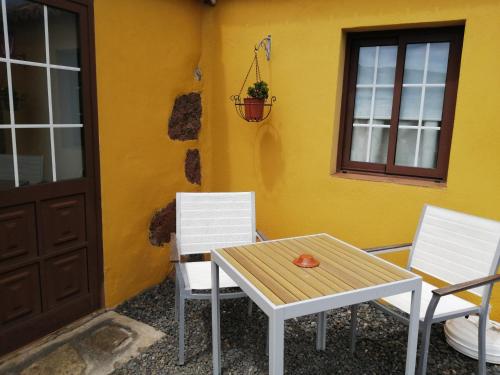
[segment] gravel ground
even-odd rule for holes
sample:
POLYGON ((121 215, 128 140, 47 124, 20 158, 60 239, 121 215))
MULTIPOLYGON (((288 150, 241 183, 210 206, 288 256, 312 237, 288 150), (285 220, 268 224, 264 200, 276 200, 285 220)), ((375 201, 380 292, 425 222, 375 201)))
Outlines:
MULTIPOLYGON (((313 316, 286 321, 285 346, 285 374, 403 374, 406 351, 407 330, 405 326, 366 304, 359 308, 359 335, 356 353, 352 356, 349 351, 349 312, 345 309, 335 310, 328 315, 327 351, 318 353, 315 349, 315 320, 313 316)), ((166 333, 164 338, 118 369, 112 374, 211 374, 211 309, 208 301, 188 301, 186 305, 186 365, 177 366, 177 324, 174 318, 174 282, 168 279, 163 283, 148 290, 119 306, 117 312, 146 323, 166 333)), ((267 374, 267 359, 265 348, 267 318, 257 307, 250 318, 247 314, 247 299, 221 301, 221 322, 222 332, 223 374, 267 374)), ((428 374, 475 374, 477 362, 456 352, 446 344, 442 325, 435 325, 432 332, 428 370, 428 374)), ((500 374, 500 366, 488 366, 488 374, 500 374)))

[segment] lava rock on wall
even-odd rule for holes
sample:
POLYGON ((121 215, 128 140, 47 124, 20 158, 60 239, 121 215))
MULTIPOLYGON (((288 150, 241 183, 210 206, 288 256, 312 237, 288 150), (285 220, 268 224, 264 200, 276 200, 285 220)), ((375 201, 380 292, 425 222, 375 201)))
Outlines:
POLYGON ((193 184, 201 185, 201 169, 200 154, 198 149, 189 149, 186 154, 185 165, 185 175, 188 181, 193 184))
POLYGON ((165 207, 155 212, 151 220, 149 228, 149 239, 151 244, 155 246, 161 246, 165 244, 170 242, 172 232, 173 234, 176 230, 176 200, 174 199, 165 207))
POLYGON ((171 139, 184 141, 189 140, 194 140, 198 139, 198 134, 201 127, 201 118, 202 110, 201 97, 199 93, 190 93, 184 95, 178 96, 175 101, 171 116, 168 125, 168 134, 171 139))

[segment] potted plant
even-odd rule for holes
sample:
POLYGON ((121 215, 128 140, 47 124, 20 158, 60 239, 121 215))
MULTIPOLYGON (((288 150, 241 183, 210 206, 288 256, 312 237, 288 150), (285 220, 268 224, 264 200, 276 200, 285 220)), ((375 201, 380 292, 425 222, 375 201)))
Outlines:
POLYGON ((252 86, 248 87, 247 95, 250 97, 244 98, 245 118, 248 121, 260 121, 263 119, 264 107, 265 102, 268 97, 269 90, 267 82, 261 81, 257 81, 252 86))

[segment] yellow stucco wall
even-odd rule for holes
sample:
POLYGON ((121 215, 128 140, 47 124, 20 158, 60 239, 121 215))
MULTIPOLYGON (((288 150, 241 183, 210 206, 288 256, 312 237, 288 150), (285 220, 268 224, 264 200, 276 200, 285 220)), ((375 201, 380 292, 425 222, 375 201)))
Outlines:
MULTIPOLYGON (((498 36, 500 32, 500 2, 489 0, 474 1, 452 0, 429 1, 369 0, 342 1, 256 0, 219 0, 216 7, 205 9, 203 18, 202 65, 206 77, 204 105, 207 109, 205 129, 201 141, 203 163, 203 191, 255 190, 258 226, 272 238, 319 232, 327 232, 361 247, 366 247, 411 241, 422 206, 428 203, 500 220, 500 128, 497 115, 500 82, 498 36), (393 183, 353 180, 330 175, 330 168, 338 141, 339 107, 343 54, 343 30, 354 28, 382 28, 434 22, 443 23, 458 20, 466 21, 456 113, 447 187, 443 188, 409 186, 393 183), (252 57, 252 46, 266 34, 273 34, 272 59, 268 64, 261 55, 262 72, 277 100, 271 118, 262 125, 249 124, 238 118, 228 96, 238 92, 252 57)), ((493 301, 493 318, 500 319, 500 290, 497 286, 493 301)))
POLYGON ((176 196, 174 192, 196 190, 195 186, 188 183, 184 175, 184 161, 186 149, 198 146, 196 141, 182 142, 169 140, 167 133, 167 123, 176 96, 200 88, 193 78, 193 72, 199 61, 201 48, 201 21, 203 6, 198 0, 95 0, 95 22, 102 198, 105 295, 106 306, 112 306, 162 280, 170 269, 168 247, 157 248, 150 245, 148 239, 148 227, 153 211, 165 205, 176 196))

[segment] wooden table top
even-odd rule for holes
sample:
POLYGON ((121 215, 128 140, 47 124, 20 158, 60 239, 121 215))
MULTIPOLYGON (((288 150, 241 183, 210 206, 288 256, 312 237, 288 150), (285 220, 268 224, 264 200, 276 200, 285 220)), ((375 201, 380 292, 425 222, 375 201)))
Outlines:
POLYGON ((259 243, 216 250, 219 254, 268 298, 274 305, 281 305, 354 290, 414 278, 415 275, 399 267, 386 262, 355 247, 325 234, 314 235, 259 243), (320 266, 313 268, 302 268, 293 264, 292 260, 305 253, 310 254, 320 261, 320 266))

